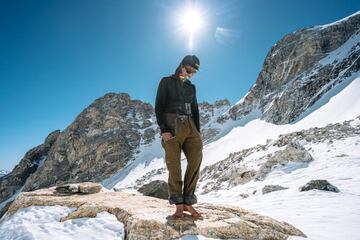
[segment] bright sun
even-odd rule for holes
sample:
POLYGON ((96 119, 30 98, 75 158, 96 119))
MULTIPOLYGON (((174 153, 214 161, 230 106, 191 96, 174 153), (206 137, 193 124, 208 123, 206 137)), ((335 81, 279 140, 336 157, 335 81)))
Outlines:
POLYGON ((201 29, 204 24, 203 17, 202 19, 202 14, 197 8, 188 6, 188 8, 183 11, 179 17, 180 17, 179 21, 181 29, 186 33, 188 34, 188 46, 190 51, 192 51, 194 47, 193 45, 195 38, 196 33, 201 29))
POLYGON ((196 10, 197 9, 189 8, 183 15, 181 19, 181 24, 183 29, 191 34, 193 34, 200 29, 203 23, 201 16, 201 14, 196 10))

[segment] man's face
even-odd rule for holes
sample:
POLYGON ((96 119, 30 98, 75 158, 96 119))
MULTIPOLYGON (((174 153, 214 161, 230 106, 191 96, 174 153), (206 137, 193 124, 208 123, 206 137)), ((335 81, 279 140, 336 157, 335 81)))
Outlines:
POLYGON ((186 77, 190 79, 197 71, 195 68, 189 65, 187 65, 182 68, 182 72, 186 77))

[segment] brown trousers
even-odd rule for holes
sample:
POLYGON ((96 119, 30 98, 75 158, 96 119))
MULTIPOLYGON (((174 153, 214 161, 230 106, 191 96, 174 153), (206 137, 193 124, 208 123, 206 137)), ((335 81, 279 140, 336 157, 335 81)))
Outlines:
POLYGON ((202 156, 203 145, 200 133, 197 130, 193 118, 186 118, 182 120, 178 118, 176 113, 165 113, 166 124, 171 130, 173 137, 167 141, 161 140, 162 146, 165 150, 165 159, 169 174, 168 178, 169 204, 179 204, 184 203, 190 205, 197 203, 197 196, 194 194, 199 176, 200 167, 202 160, 202 156), (182 149, 187 159, 187 166, 184 181, 184 188, 182 191, 183 180, 182 182, 181 159, 181 151, 182 149))

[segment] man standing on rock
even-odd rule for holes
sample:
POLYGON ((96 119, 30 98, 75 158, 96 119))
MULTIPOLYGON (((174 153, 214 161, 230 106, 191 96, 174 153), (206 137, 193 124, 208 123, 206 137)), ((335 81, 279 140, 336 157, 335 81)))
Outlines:
POLYGON ((194 194, 199 176, 199 172, 202 159, 202 153, 203 145, 200 133, 199 111, 197 102, 195 85, 189 80, 199 69, 200 63, 198 58, 194 55, 186 55, 183 59, 173 75, 161 79, 158 87, 155 106, 156 118, 161 131, 161 144, 165 151, 165 159, 169 174, 168 178, 169 202, 176 205, 176 211, 172 216, 174 219, 183 217, 183 211, 189 211, 194 218, 202 218, 201 214, 191 206, 197 202, 197 196, 194 194), (184 181, 184 187, 182 190, 181 151, 182 149, 187 159, 187 166, 184 181))

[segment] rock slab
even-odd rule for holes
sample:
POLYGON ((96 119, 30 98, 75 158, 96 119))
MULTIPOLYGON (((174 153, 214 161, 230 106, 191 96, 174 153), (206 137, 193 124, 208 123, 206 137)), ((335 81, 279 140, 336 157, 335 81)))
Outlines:
POLYGON ((205 203, 200 203, 196 204, 197 210, 203 214, 204 220, 198 220, 194 219, 189 215, 185 215, 181 220, 169 220, 169 216, 174 212, 174 206, 169 204, 167 200, 130 193, 122 192, 106 192, 102 191, 94 194, 60 194, 53 188, 42 189, 31 192, 22 192, 10 206, 5 216, 11 215, 19 209, 35 205, 49 206, 58 205, 78 208, 60 221, 65 221, 69 219, 85 217, 95 217, 98 212, 106 211, 115 215, 119 221, 125 225, 126 239, 132 240, 147 239, 178 239, 185 235, 195 235, 199 234, 211 238, 232 239, 236 238, 245 239, 286 239, 290 236, 298 236, 307 237, 302 231, 285 222, 281 222, 238 207, 227 205, 216 205, 205 203))

